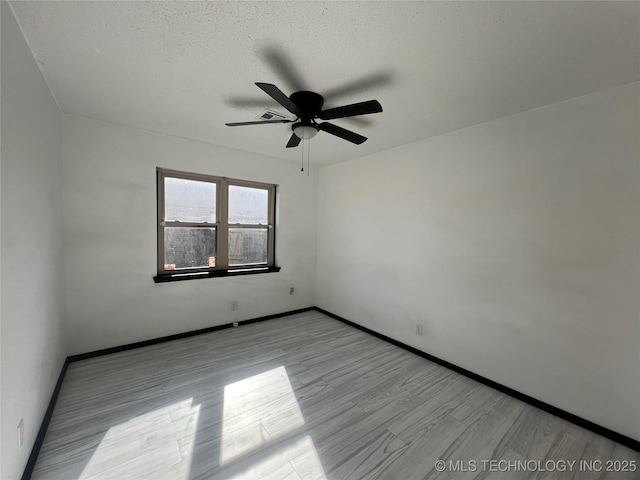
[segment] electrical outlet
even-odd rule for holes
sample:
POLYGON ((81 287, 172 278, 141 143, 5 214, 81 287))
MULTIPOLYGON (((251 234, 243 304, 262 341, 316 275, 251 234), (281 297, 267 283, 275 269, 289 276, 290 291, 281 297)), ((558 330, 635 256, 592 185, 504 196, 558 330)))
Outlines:
POLYGON ((24 442, 24 423, 23 419, 21 419, 18 425, 17 435, 18 441, 18 446, 19 450, 21 450, 24 442))
POLYGON ((423 325, 421 324, 416 324, 415 333, 418 335, 423 335, 423 325))
POLYGON ((230 308, 233 312, 234 311, 238 310, 238 301, 231 301, 230 304, 230 308))
POLYGON ((294 289, 294 288, 295 287, 291 286, 289 292, 290 290, 290 295, 293 295, 295 290, 294 289))

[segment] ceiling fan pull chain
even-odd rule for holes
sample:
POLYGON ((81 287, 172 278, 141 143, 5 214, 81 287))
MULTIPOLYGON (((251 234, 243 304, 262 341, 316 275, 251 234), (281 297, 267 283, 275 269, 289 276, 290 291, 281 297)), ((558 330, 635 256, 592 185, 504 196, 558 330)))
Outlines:
POLYGON ((304 172, 304 146, 305 142, 303 139, 303 144, 301 150, 301 172, 304 172))
POLYGON ((309 141, 307 141, 307 175, 310 176, 310 146, 311 142, 309 141))

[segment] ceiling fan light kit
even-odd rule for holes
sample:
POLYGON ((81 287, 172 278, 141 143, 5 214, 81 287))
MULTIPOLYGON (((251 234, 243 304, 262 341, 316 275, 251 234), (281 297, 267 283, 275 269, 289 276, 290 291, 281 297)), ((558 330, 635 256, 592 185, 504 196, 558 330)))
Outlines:
POLYGON ((324 100, 322 96, 314 92, 308 91, 296 91, 288 97, 276 86, 272 84, 257 82, 256 85, 292 114, 296 116, 295 120, 283 119, 244 122, 226 123, 227 126, 238 126, 283 123, 293 123, 292 128, 293 132, 285 148, 297 147, 301 141, 311 139, 321 130, 355 144, 360 144, 368 139, 356 133, 328 122, 317 123, 315 119, 328 120, 363 115, 382 112, 382 107, 377 100, 373 100, 322 110, 324 100))
POLYGON ((303 140, 307 140, 313 138, 317 134, 318 128, 314 125, 305 125, 301 123, 294 124, 292 127, 294 134, 299 138, 303 140))

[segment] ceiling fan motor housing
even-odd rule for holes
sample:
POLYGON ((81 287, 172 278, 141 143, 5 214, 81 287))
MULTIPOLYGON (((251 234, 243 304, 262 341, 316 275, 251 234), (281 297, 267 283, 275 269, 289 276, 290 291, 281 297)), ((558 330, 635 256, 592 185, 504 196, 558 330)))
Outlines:
POLYGON ((313 119, 322 111, 323 103, 323 97, 315 92, 307 91, 300 91, 291 94, 289 98, 299 109, 298 115, 300 122, 292 124, 292 129, 296 136, 302 140, 313 138, 318 130, 313 119))
POLYGON ((314 92, 308 91, 299 91, 290 95, 290 100, 298 107, 299 111, 298 115, 302 122, 309 121, 318 116, 322 109, 324 101, 322 96, 314 92))

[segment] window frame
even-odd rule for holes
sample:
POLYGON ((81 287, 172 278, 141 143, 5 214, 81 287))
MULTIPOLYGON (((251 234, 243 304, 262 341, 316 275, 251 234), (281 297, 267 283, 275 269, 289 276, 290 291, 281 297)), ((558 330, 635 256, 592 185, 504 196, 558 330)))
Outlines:
POLYGON ((156 218, 157 230, 157 276, 155 282, 177 280, 237 274, 258 273, 280 270, 275 265, 275 235, 276 189, 277 185, 260 182, 181 171, 156 167, 157 214, 156 218), (165 181, 168 177, 216 184, 216 222, 184 222, 176 221, 166 222, 165 217, 165 181), (191 228, 216 228, 215 267, 199 267, 170 270, 165 270, 165 229, 178 227, 191 228), (229 186, 236 186, 263 189, 268 191, 268 201, 267 224, 251 224, 229 223, 229 186), (229 265, 229 228, 236 228, 267 229, 267 262, 236 265, 229 265))

